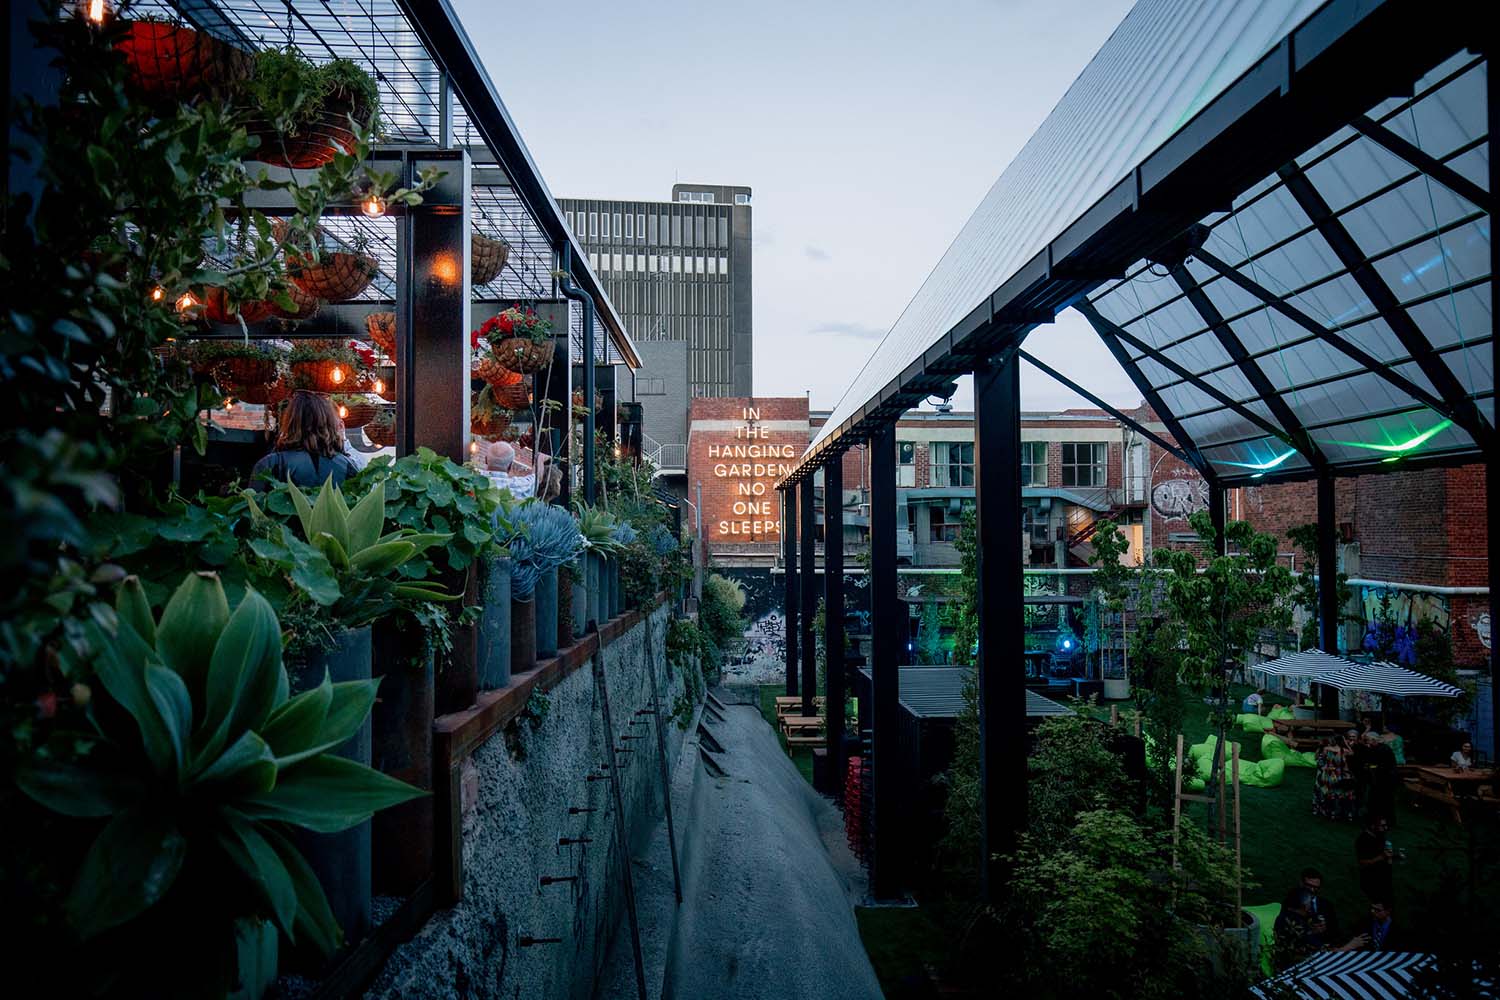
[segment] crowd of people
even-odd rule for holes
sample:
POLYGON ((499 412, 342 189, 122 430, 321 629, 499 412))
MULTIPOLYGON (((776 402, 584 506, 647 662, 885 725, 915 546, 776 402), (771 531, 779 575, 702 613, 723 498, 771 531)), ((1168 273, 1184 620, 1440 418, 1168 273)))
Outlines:
POLYGON ((1313 814, 1333 821, 1352 822, 1362 815, 1378 815, 1389 821, 1394 821, 1397 768, 1402 762, 1399 737, 1392 733, 1382 734, 1367 722, 1357 730, 1332 736, 1317 751, 1315 762, 1316 771, 1313 794, 1313 814))
MULTIPOLYGON (((1275 965, 1281 969, 1287 968, 1316 951, 1400 951, 1404 948, 1405 934, 1395 923, 1395 908, 1391 900, 1389 870, 1392 856, 1386 843, 1382 853, 1385 872, 1383 889, 1376 891, 1366 888, 1369 899, 1367 913, 1348 928, 1341 927, 1334 907, 1321 896, 1323 874, 1316 868, 1304 868, 1299 885, 1288 892, 1275 925, 1275 965)), ((1361 867, 1361 885, 1366 885, 1364 872, 1376 870, 1361 867)), ((1373 833, 1367 828, 1360 838, 1369 834, 1383 839, 1383 833, 1373 833)))

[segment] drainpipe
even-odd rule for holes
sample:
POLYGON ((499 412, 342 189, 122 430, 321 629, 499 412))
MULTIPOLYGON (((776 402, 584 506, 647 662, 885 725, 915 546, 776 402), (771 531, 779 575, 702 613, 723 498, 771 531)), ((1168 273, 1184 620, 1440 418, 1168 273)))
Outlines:
POLYGON ((571 272, 571 244, 565 242, 562 253, 562 268, 558 276, 560 289, 566 298, 580 302, 583 307, 583 394, 585 398, 583 457, 583 495, 585 503, 593 505, 596 497, 595 474, 595 401, 596 385, 594 334, 594 304, 592 299, 573 283, 571 272))

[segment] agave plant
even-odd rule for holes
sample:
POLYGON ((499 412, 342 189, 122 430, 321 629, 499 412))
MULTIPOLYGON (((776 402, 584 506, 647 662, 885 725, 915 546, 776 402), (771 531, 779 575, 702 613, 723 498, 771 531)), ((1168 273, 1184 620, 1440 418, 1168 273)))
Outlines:
POLYGON ((118 591, 114 626, 90 622, 99 684, 87 708, 93 731, 55 740, 18 770, 17 785, 34 801, 63 816, 103 822, 77 869, 64 911, 82 941, 116 957, 109 990, 119 995, 178 995, 180 987, 203 996, 259 996, 275 972, 279 938, 329 954, 338 945, 341 934, 312 870, 287 836, 292 827, 327 834, 354 827, 380 810, 426 793, 329 751, 353 737, 371 710, 379 680, 329 683, 289 698, 279 622, 269 603, 252 588, 232 611, 216 573, 193 573, 181 583, 156 621, 138 578, 128 577, 118 591))
POLYGON ((579 507, 578 520, 578 530, 583 535, 585 549, 605 555, 612 555, 619 550, 620 544, 615 537, 615 532, 618 526, 614 516, 602 508, 581 503, 579 507))
POLYGON ((250 542, 256 554, 285 566, 296 584, 340 625, 355 628, 410 604, 450 601, 458 598, 430 579, 404 579, 401 569, 431 547, 448 544, 452 533, 419 532, 403 527, 382 535, 386 517, 384 481, 377 483, 351 510, 330 475, 312 503, 294 483, 285 485, 303 538, 299 540, 288 526, 264 512, 251 493, 245 493, 253 520, 270 528, 266 536, 250 542))
POLYGON ((513 596, 524 599, 532 595, 540 577, 548 570, 574 561, 584 549, 585 542, 578 523, 566 509, 533 498, 518 505, 513 512, 512 522, 515 533, 508 543, 511 565, 513 596))

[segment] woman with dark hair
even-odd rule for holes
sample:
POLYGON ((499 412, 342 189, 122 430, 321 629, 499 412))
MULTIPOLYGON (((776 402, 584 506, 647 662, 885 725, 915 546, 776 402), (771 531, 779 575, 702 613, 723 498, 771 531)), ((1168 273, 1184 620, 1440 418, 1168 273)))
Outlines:
POLYGON ((302 488, 321 486, 331 475, 333 483, 339 484, 359 470, 358 464, 345 453, 346 438, 343 426, 330 400, 325 396, 305 390, 296 390, 286 401, 280 411, 278 433, 273 450, 257 462, 250 475, 257 489, 266 490, 271 482, 290 481, 302 488))

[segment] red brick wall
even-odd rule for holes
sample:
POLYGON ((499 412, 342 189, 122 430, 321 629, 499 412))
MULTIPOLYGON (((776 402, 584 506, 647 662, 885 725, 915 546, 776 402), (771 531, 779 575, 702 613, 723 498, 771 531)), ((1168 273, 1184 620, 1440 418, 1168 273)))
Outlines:
POLYGON ((771 398, 721 397, 692 399, 690 406, 687 472, 690 491, 701 483, 705 543, 711 552, 716 545, 734 545, 737 551, 777 552, 782 542, 781 508, 775 484, 793 467, 810 440, 807 397, 771 398), (801 425, 795 429, 767 426, 774 422, 790 422, 801 425))

